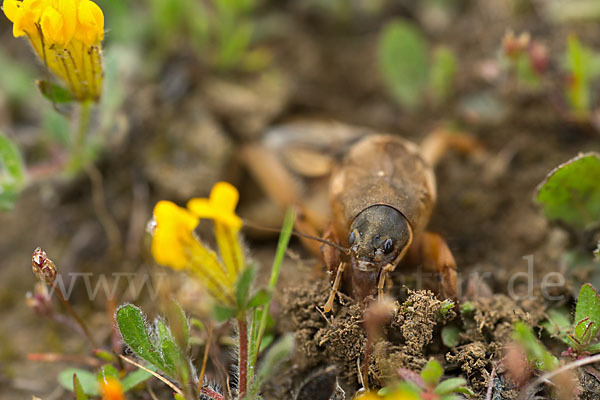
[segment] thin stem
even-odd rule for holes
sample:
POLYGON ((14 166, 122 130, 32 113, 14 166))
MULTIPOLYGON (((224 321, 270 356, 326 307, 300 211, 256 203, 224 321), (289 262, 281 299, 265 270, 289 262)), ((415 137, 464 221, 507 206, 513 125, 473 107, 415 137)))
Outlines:
POLYGON ((363 385, 366 391, 370 390, 369 389, 368 377, 370 357, 372 349, 372 340, 373 334, 372 332, 368 332, 367 336, 367 340, 365 352, 364 356, 363 375, 363 385))
MULTIPOLYGON (((296 216, 294 208, 289 208, 286 212, 273 264, 270 278, 268 286, 269 293, 273 294, 276 286, 282 263, 290 238, 296 216)), ((266 328, 271 300, 264 305, 257 338, 255 346, 253 358, 250 362, 253 367, 256 363, 262 340, 266 328)))
POLYGON ((88 100, 81 101, 80 118, 78 127, 71 151, 71 167, 73 171, 79 170, 83 164, 85 164, 86 157, 85 150, 86 139, 88 134, 91 118, 92 101, 88 100))
POLYGON ((201 394, 206 396, 214 400, 225 400, 224 396, 212 389, 208 387, 202 387, 200 391, 201 394))
POLYGON ((526 386, 520 393, 519 399, 523 399, 528 398, 529 394, 534 389, 539 385, 550 380, 555 376, 571 369, 577 368, 582 366, 600 361, 600 354, 598 354, 593 356, 587 357, 565 365, 553 371, 545 373, 545 374, 539 377, 534 381, 526 386))
POLYGON ((198 384, 198 390, 201 392, 203 388, 203 383, 207 364, 210 348, 213 332, 214 327, 214 323, 215 322, 211 321, 209 327, 208 336, 206 341, 205 346, 202 364, 201 370, 199 375, 198 384))
POLYGON ((61 289, 56 285, 55 290, 59 298, 66 308, 71 315, 83 331, 85 335, 90 342, 94 348, 97 348, 98 346, 96 342, 92 336, 87 326, 84 322, 79 316, 64 296, 61 289))
POLYGON ((244 315, 238 318, 239 355, 238 365, 239 369, 239 377, 238 398, 242 400, 245 396, 247 391, 248 355, 248 336, 246 316, 244 315))

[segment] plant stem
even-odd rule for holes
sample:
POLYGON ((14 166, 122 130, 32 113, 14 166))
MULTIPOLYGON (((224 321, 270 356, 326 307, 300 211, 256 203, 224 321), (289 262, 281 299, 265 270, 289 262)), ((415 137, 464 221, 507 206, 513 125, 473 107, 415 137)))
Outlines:
POLYGON ((205 346, 202 365, 198 380, 198 390, 201 392, 203 388, 203 384, 210 348, 214 327, 214 323, 215 322, 211 321, 209 327, 208 336, 206 341, 205 346))
MULTIPOLYGON (((273 264, 270 278, 268 286, 269 293, 273 294, 276 286, 282 263, 291 235, 296 215, 294 208, 289 208, 286 212, 273 264)), ((262 314, 258 333, 253 352, 253 358, 250 362, 253 367, 256 363, 261 343, 266 327, 271 300, 265 304, 262 314)))
POLYGON ((70 167, 72 171, 78 171, 86 161, 85 147, 87 135, 88 134, 91 118, 92 101, 86 100, 81 103, 79 124, 78 127, 71 151, 71 160, 70 167))
POLYGON ((242 400, 245 396, 247 391, 248 355, 248 338, 247 323, 246 316, 244 315, 238 318, 239 353, 238 368, 239 366, 239 377, 238 398, 242 400))
POLYGON ((55 289, 58 296, 61 301, 65 306, 70 314, 81 328, 83 332, 94 348, 98 348, 97 344, 86 325, 66 299, 63 294, 60 288, 56 285, 55 289))

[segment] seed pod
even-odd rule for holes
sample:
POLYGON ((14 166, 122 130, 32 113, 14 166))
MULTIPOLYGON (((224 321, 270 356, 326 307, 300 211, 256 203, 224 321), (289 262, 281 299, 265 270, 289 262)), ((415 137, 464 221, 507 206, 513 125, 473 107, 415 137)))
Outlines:
POLYGON ((32 259, 32 268, 33 272, 39 280, 49 285, 53 284, 57 276, 57 271, 55 266, 52 260, 48 258, 46 252, 39 247, 33 252, 32 259))

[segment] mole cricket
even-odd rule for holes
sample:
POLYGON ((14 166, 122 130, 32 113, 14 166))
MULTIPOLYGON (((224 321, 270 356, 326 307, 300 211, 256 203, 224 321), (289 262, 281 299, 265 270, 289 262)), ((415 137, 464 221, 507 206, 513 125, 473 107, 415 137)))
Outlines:
POLYGON ((375 133, 366 129, 325 122, 310 122, 308 128, 298 123, 278 127, 268 133, 261 144, 249 145, 242 150, 243 161, 271 199, 282 207, 293 205, 300 209, 296 229, 303 235, 321 235, 324 241, 333 244, 320 246, 313 242, 302 240, 312 253, 320 255, 330 273, 332 288, 324 309, 325 313, 331 311, 337 291, 342 289, 358 300, 383 293, 389 274, 402 264, 402 270, 409 271, 421 265, 423 272, 437 275, 440 296, 454 298, 457 294, 457 280, 456 263, 446 243, 440 235, 426 231, 436 200, 435 165, 450 146, 469 153, 478 147, 472 139, 461 135, 453 135, 441 130, 431 132, 419 146, 397 135, 375 133), (307 186, 302 186, 297 174, 312 181, 312 190, 307 186), (327 194, 329 207, 325 205, 323 193, 327 194))

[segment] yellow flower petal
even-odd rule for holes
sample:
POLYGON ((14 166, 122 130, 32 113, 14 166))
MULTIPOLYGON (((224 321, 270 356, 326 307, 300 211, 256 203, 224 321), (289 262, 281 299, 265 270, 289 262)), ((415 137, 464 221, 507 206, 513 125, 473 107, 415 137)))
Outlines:
POLYGON ((210 202, 217 208, 226 211, 234 212, 238 202, 239 198, 239 194, 236 188, 232 185, 226 182, 219 182, 214 185, 211 191, 210 198, 210 202))
POLYGON ((102 400, 125 400, 125 398, 121 384, 116 378, 109 376, 100 380, 100 385, 102 397, 102 400))
POLYGON ((36 25, 39 21, 41 13, 46 6, 48 0, 24 0, 21 2, 10 2, 6 0, 3 5, 7 17, 13 21, 13 34, 15 37, 22 36, 26 34, 38 36, 38 29, 36 25))
POLYGON ((41 26, 43 35, 49 44, 57 44, 63 47, 70 42, 74 35, 77 22, 77 10, 75 0, 53 0, 52 5, 48 5, 44 10, 41 16, 41 26))
POLYGON ((90 0, 80 0, 77 11, 77 16, 78 24, 76 32, 76 38, 89 46, 96 44, 103 40, 104 36, 104 16, 99 6, 90 0))
POLYGON ((189 268, 207 289, 213 298, 224 304, 228 305, 231 307, 235 306, 235 293, 234 295, 235 280, 232 280, 225 274, 224 269, 215 252, 207 248, 197 241, 193 241, 195 242, 190 248, 191 258, 189 268))
POLYGON ((209 218, 223 223, 229 226, 233 229, 237 231, 242 227, 243 222, 235 213, 235 208, 239 198, 239 194, 236 188, 231 184, 224 182, 218 182, 211 191, 210 198, 206 199, 195 198, 190 200, 187 204, 188 209, 195 215, 200 218, 209 218))
POLYGON ((20 7, 19 7, 21 2, 16 0, 4 0, 2 6, 2 8, 6 16, 10 21, 14 23, 16 18, 20 7))
POLYGON ((194 217, 191 213, 169 201, 161 201, 154 207, 154 215, 156 226, 153 236, 152 244, 151 248, 153 256, 157 262, 175 269, 183 269, 189 266, 191 256, 190 251, 190 243, 194 241, 193 232, 198 222, 198 218, 194 217))
POLYGON ((231 283, 234 284, 238 276, 245 268, 245 262, 237 230, 233 229, 228 225, 218 221, 215 221, 215 234, 220 255, 226 268, 227 274, 231 283))

